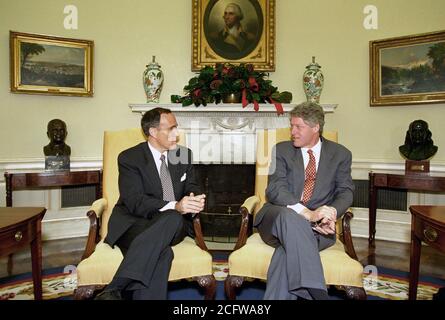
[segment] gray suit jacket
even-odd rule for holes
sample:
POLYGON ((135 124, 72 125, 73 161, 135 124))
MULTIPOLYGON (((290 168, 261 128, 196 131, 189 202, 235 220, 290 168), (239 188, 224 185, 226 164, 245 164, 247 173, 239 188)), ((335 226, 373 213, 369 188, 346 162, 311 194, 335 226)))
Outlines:
MULTIPOLYGON (((351 170, 352 154, 348 149, 341 145, 323 138, 314 191, 312 196, 306 207, 312 210, 324 205, 332 206, 336 208, 338 218, 340 218, 352 204, 354 187, 351 175, 351 170)), ((268 203, 266 203, 256 216, 254 226, 257 226, 261 221, 270 204, 282 206, 293 205, 300 201, 302 194, 305 180, 304 165, 301 149, 294 146, 292 141, 286 141, 277 144, 273 149, 271 165, 269 171, 268 185, 266 189, 266 196, 268 203)))

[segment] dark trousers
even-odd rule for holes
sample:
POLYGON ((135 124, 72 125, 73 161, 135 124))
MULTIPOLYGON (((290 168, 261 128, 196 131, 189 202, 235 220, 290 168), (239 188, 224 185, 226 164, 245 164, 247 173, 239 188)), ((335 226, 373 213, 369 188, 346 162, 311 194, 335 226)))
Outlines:
POLYGON ((133 300, 166 299, 167 295, 168 278, 173 258, 173 252, 171 247, 179 243, 188 235, 193 236, 193 229, 190 217, 182 215, 174 210, 168 210, 158 214, 151 219, 141 219, 132 226, 116 243, 125 256, 108 288, 110 290, 115 289, 131 291, 133 300))

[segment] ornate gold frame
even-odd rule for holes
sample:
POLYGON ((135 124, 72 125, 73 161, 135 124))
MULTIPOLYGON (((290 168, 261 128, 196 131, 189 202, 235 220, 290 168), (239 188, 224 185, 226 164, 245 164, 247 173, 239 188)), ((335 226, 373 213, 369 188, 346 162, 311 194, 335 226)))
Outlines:
POLYGON ((205 66, 217 63, 249 63, 253 64, 256 70, 271 71, 275 71, 275 0, 219 0, 222 3, 229 2, 240 3, 250 1, 261 8, 262 20, 262 30, 255 48, 249 53, 237 59, 229 59, 224 57, 213 50, 205 35, 204 24, 205 15, 208 5, 214 5, 218 0, 192 0, 192 71, 198 71, 205 66))
POLYGON ((10 90, 14 93, 42 94, 57 95, 80 96, 93 96, 93 56, 94 42, 89 40, 83 40, 66 38, 37 34, 33 34, 10 31, 10 90), (63 60, 65 56, 60 56, 48 54, 45 48, 33 56, 42 54, 41 58, 46 53, 46 59, 39 62, 34 62, 35 68, 31 69, 33 77, 41 77, 36 80, 30 77, 25 82, 22 78, 22 71, 21 50, 23 42, 41 47, 46 46, 47 49, 51 49, 56 51, 62 47, 66 50, 73 49, 79 49, 83 50, 83 64, 77 67, 71 63, 67 68, 76 69, 83 66, 83 80, 80 85, 67 86, 62 84, 58 85, 56 81, 62 81, 73 77, 72 71, 69 73, 64 73, 63 64, 69 63, 69 60, 63 60), (48 67, 51 71, 52 76, 57 75, 57 78, 53 80, 54 84, 45 84, 48 80, 48 67), (50 61, 52 57, 57 58, 57 63, 63 66, 56 65, 51 68, 51 63, 56 63, 55 60, 50 61), (67 78, 64 79, 65 74, 67 78))
MULTIPOLYGON (((437 103, 445 102, 445 90, 441 91, 437 91, 431 90, 430 92, 393 94, 390 93, 382 94, 382 69, 381 60, 382 50, 389 49, 396 49, 407 46, 406 50, 415 50, 415 46, 429 44, 427 43, 435 44, 438 42, 445 42, 445 31, 439 31, 428 33, 392 38, 374 41, 369 41, 370 71, 370 106, 377 106, 406 105, 437 103)), ((394 72, 398 72, 395 66, 394 68, 394 72)), ((431 79, 432 83, 435 79, 431 79)), ((402 83, 398 85, 404 85, 402 83)))

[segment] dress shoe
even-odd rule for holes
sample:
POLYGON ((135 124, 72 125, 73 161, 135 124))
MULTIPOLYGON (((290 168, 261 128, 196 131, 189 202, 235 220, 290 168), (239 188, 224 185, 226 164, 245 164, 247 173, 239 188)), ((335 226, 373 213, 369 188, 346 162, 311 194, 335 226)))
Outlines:
POLYGON ((95 300, 123 300, 120 290, 116 290, 106 290, 98 294, 94 299, 95 300))

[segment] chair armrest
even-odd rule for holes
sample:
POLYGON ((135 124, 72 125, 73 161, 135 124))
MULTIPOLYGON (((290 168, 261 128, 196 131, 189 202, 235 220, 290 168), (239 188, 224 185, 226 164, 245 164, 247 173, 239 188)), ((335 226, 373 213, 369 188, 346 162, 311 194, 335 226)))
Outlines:
POLYGON ((104 197, 93 202, 92 206, 91 206, 86 215, 89 219, 90 223, 88 236, 87 241, 83 255, 82 260, 87 258, 94 252, 96 245, 100 240, 99 234, 100 224, 100 219, 102 214, 107 206, 107 201, 104 197))
POLYGON ((247 234, 249 226, 249 214, 253 216, 253 211, 260 201, 259 197, 258 197, 254 195, 254 196, 247 198, 240 208, 239 212, 242 216, 241 224, 240 226, 240 230, 237 242, 234 248, 235 251, 243 246, 244 246, 247 240, 247 234))
POLYGON ((256 206, 260 201, 259 197, 255 195, 246 199, 242 205, 241 204, 241 209, 243 206, 247 210, 249 214, 253 214, 253 212, 256 206))
POLYGON ((107 207, 108 203, 107 199, 103 198, 101 198, 99 199, 94 201, 90 208, 90 212, 91 210, 95 212, 97 217, 100 218, 102 214, 107 207))
POLYGON ((193 218, 193 225, 195 236, 195 243, 203 250, 208 251, 208 249, 203 238, 202 227, 201 229, 200 218, 200 213, 197 213, 193 218))
POLYGON ((358 258, 355 251, 353 243, 351 231, 350 226, 350 222, 353 217, 353 216, 352 212, 348 210, 342 217, 341 229, 338 235, 340 240, 343 244, 345 249, 345 252, 352 258, 358 261, 358 258))

